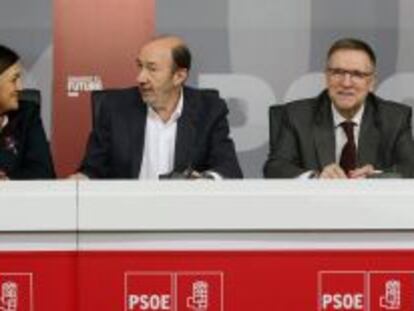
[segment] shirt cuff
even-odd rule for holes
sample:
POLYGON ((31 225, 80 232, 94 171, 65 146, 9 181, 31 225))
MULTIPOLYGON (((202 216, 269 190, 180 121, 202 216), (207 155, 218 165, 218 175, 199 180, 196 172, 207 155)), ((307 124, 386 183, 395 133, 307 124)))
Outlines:
POLYGON ((208 178, 207 179, 211 177, 211 179, 216 180, 223 180, 223 177, 218 173, 214 171, 208 170, 204 172, 203 171, 203 175, 208 178))
POLYGON ((315 171, 307 171, 297 176, 296 179, 302 179, 300 180, 309 179, 317 178, 317 172, 315 171))

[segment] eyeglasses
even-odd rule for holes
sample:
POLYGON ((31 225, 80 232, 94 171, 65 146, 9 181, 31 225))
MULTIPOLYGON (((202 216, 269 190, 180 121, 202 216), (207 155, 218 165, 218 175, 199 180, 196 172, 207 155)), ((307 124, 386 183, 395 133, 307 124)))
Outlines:
POLYGON ((336 80, 340 80, 344 79, 348 74, 353 82, 361 82, 372 76, 375 72, 364 72, 356 70, 347 70, 339 68, 327 68, 327 72, 331 78, 332 78, 336 80))

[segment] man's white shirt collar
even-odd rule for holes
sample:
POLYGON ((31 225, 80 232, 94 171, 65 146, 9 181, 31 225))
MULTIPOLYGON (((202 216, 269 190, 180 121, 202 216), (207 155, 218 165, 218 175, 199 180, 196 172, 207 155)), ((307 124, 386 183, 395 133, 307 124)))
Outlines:
MULTIPOLYGON (((183 89, 181 89, 179 99, 175 109, 167 122, 164 123, 169 124, 173 122, 176 122, 182 114, 183 108, 183 103, 184 99, 183 92, 184 94, 183 89)), ((151 118, 155 118, 160 119, 160 118, 158 114, 151 106, 147 104, 148 108, 148 116, 151 118)))
POLYGON ((5 115, 2 120, 2 124, 0 124, 0 130, 1 130, 7 126, 8 122, 8 117, 9 116, 5 115))
MULTIPOLYGON (((349 121, 341 115, 333 103, 331 103, 333 118, 334 123, 334 127, 337 128, 342 122, 349 121)), ((363 113, 365 108, 365 104, 364 103, 361 107, 351 120, 348 120, 353 122, 357 125, 355 126, 360 126, 362 119, 363 113)))

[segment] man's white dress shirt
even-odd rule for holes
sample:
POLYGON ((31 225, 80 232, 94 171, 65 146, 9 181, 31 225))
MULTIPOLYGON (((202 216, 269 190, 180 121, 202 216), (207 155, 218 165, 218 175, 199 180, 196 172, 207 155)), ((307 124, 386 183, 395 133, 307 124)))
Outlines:
POLYGON ((164 122, 156 112, 148 104, 148 109, 146 123, 144 147, 139 179, 150 179, 154 180, 159 178, 159 175, 169 173, 173 170, 174 166, 175 147, 177 130, 177 122, 182 113, 183 107, 183 90, 181 92, 178 103, 169 120, 164 122))

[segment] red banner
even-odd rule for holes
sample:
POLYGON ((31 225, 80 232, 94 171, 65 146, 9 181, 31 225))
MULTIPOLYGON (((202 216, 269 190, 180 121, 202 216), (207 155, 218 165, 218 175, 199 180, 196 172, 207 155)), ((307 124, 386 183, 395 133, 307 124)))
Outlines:
POLYGON ((143 42, 153 35, 155 15, 155 0, 108 0, 104 2, 97 0, 69 0, 54 0, 54 85, 53 128, 52 144, 56 168, 59 176, 66 176, 76 170, 83 155, 91 121, 89 92, 96 89, 135 85, 135 77, 136 73, 135 62, 136 55, 143 42))
MULTIPOLYGON (((21 289, 16 300, 21 306, 28 306, 27 301, 33 301, 33 307, 26 310, 91 310, 132 311, 147 310, 202 311, 287 310, 291 311, 314 310, 363 310, 367 311, 388 310, 414 311, 414 251, 297 251, 189 252, 161 252, 125 251, 121 252, 56 252, 0 253, 0 287, 5 286, 12 292, 14 282, 21 289), (33 289, 30 296, 29 284, 33 289)), ((26 311, 22 309, 5 309, 10 310, 26 311)))
POLYGON ((0 252, 0 310, 5 311, 35 311, 45 310, 73 311, 78 310, 78 301, 77 296, 78 292, 77 271, 77 252, 0 252))

